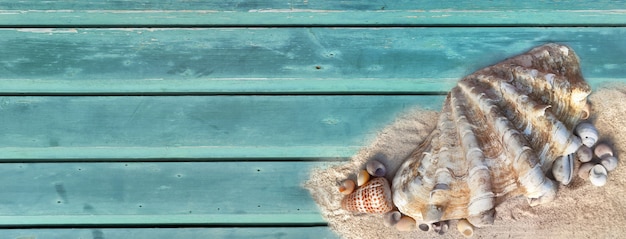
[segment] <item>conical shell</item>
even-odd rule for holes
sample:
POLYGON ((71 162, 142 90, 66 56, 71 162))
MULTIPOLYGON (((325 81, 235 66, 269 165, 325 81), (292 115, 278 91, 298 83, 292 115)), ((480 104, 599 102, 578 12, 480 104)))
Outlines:
POLYGON ((556 184, 544 175, 550 171, 554 160, 559 157, 574 153, 582 144, 580 139, 573 134, 573 130, 587 112, 587 98, 591 89, 583 79, 579 69, 578 59, 571 48, 555 44, 548 44, 478 71, 464 78, 448 94, 435 130, 429 136, 400 167, 393 180, 393 200, 400 212, 415 219, 418 224, 464 218, 477 227, 493 223, 496 204, 509 197, 525 195, 532 206, 549 201, 555 197, 556 184))
POLYGON ((388 181, 384 178, 380 177, 378 178, 374 178, 367 182, 350 194, 345 197, 342 201, 342 208, 352 212, 375 213, 385 213, 391 211, 393 208, 393 203, 391 197, 391 190, 388 181))

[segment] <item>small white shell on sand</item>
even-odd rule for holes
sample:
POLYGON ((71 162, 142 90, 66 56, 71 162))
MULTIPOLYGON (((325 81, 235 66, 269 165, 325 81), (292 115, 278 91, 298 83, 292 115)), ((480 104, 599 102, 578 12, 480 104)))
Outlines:
POLYGON ((591 170, 589 175, 589 179, 592 184, 596 186, 604 186, 606 183, 608 178, 607 171, 604 166, 600 164, 596 164, 591 170))
POLYGON ((589 177, 591 169, 596 165, 593 163, 592 163, 589 162, 581 164, 581 165, 578 171, 578 176, 583 179, 587 180, 589 177))
POLYGON ((595 146, 594 152, 595 154, 598 158, 602 158, 606 156, 613 156, 613 151, 611 147, 608 144, 604 143, 599 143, 599 144, 595 146))
POLYGON ((386 172, 386 167, 380 162, 376 160, 370 160, 366 165, 366 169, 369 174, 375 177, 381 177, 385 176, 386 172))
POLYGON ((585 163, 591 161, 593 157, 593 153, 591 149, 585 145, 582 145, 576 152, 576 156, 577 160, 583 163, 585 163))
POLYGON ((591 148, 597 142, 598 138, 598 132, 594 125, 590 123, 586 122, 584 122, 577 125, 575 130, 577 134, 581 139, 583 144, 591 148))
POLYGON ((607 171, 612 171, 616 169, 618 164, 618 160, 616 157, 612 156, 605 156, 600 160, 601 165, 605 167, 607 171))

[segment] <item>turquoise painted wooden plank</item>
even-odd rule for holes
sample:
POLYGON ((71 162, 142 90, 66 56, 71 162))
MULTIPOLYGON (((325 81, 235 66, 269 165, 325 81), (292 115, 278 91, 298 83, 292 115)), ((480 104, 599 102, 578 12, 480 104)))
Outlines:
POLYGON ((547 42, 559 42, 572 46, 581 57, 583 72, 594 87, 605 81, 622 81, 626 71, 626 28, 612 28, 241 28, 215 29, 211 28, 191 29, 0 29, 0 43, 3 47, 3 53, 0 57, 0 94, 146 94, 228 94, 291 93, 295 94, 412 93, 416 94, 448 91, 459 78, 480 68, 547 42))
POLYGON ((4 25, 54 26, 109 25, 135 26, 140 25, 227 25, 231 26, 268 25, 297 25, 301 26, 324 25, 553 25, 623 25, 626 18, 625 1, 610 1, 606 0, 589 2, 573 1, 550 1, 532 0, 521 2, 502 1, 498 2, 488 1, 376 1, 366 2, 353 0, 344 1, 305 0, 288 2, 282 1, 246 1, 242 0, 224 1, 117 1, 113 2, 91 1, 55 1, 35 2, 29 1, 19 2, 4 0, 0 2, 0 22, 4 25))
POLYGON ((102 96, 90 97, 34 96, 28 97, 18 96, 0 97, 0 160, 8 161, 39 160, 166 160, 179 159, 183 160, 307 158, 349 157, 375 136, 376 132, 389 123, 400 113, 416 107, 438 110, 443 102, 443 96, 389 96, 156 96, 146 97, 102 96))
POLYGON ((273 239, 277 238, 288 239, 311 239, 340 238, 327 227, 270 227, 266 228, 137 228, 127 229, 123 228, 105 229, 26 229, 0 230, 0 234, 5 238, 10 239, 35 239, 39 238, 52 239, 95 239, 118 238, 147 239, 171 239, 176 238, 195 239, 193 238, 204 239, 208 238, 217 239, 221 238, 228 239, 248 239, 252 238, 259 239, 273 239))
POLYGON ((212 226, 227 225, 231 226, 262 225, 325 225, 316 205, 301 184, 307 179, 312 168, 330 166, 333 162, 267 162, 155 163, 122 162, 118 163, 12 163, 0 164, 0 187, 4 190, 0 197, 0 227, 83 226, 157 226, 161 225, 178 226, 212 226))

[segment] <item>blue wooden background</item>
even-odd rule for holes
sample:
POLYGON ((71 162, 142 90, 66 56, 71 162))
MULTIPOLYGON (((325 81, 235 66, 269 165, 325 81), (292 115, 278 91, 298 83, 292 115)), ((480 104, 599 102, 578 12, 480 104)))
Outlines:
POLYGON ((308 177, 309 169, 348 160, 398 114, 414 107, 439 110, 445 94, 459 78, 478 69, 548 41, 570 45, 580 56, 584 75, 594 88, 606 82, 626 81, 626 1, 378 1, 321 1, 313 0, 283 1, 167 1, 163 0, 123 1, 0 1, 0 232, 3 238, 336 238, 319 214, 316 205, 301 185, 308 177))

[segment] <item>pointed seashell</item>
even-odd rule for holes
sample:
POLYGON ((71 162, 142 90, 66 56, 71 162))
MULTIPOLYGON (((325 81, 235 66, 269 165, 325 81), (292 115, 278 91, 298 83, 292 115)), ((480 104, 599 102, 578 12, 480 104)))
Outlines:
POLYGON ((611 171, 615 170, 618 164, 618 160, 616 157, 612 156, 606 156, 602 158, 600 162, 602 166, 604 166, 607 171, 611 171))
POLYGON ((608 144, 604 143, 599 143, 599 144, 595 146, 594 152, 595 154, 598 158, 602 158, 606 156, 613 156, 613 151, 611 147, 608 144))
POLYGON ((577 125, 575 130, 576 130, 577 135, 581 138, 583 144, 591 148, 595 144, 598 139, 598 132, 596 128, 592 124, 587 122, 584 122, 577 125))
POLYGON ((605 167, 600 164, 596 164, 591 170, 589 175, 589 179, 592 184, 596 186, 603 186, 606 184, 608 176, 605 167))
POLYGON ((594 163, 588 162, 586 163, 584 163, 579 167, 578 174, 579 177, 586 180, 587 178, 588 180, 589 176, 591 170, 595 165, 594 163))
POLYGON ((362 170, 358 173, 357 178, 357 185, 360 186, 361 186, 368 182, 370 178, 370 174, 365 170, 362 170))
POLYGON ((366 169, 368 173, 375 177, 381 177, 385 176, 386 172, 386 169, 384 165, 378 161, 376 160, 370 160, 366 165, 366 169))
POLYGON ((400 212, 396 210, 385 213, 383 216, 385 226, 390 227, 395 225, 398 223, 402 216, 400 212))
POLYGON ((457 222, 457 228, 460 233, 467 238, 471 237, 473 236, 474 226, 471 224, 465 219, 462 219, 457 222))
POLYGON ((569 155, 560 157, 555 160, 553 164, 552 172, 555 179, 561 183, 561 184, 566 185, 570 183, 574 173, 574 168, 573 155, 569 155))
POLYGON ((410 231, 414 230, 416 226, 416 222, 413 218, 406 216, 402 216, 400 220, 396 223, 395 227, 398 231, 402 231, 407 232, 405 231, 410 231))
POLYGON ((345 195, 347 195, 353 192, 355 188, 355 184, 353 180, 352 180, 346 179, 348 180, 344 180, 339 187, 339 192, 340 192, 345 195))
POLYGON ((386 213, 393 209, 393 206, 391 198, 391 190, 388 182, 385 178, 379 177, 381 178, 374 178, 357 189, 352 193, 346 196, 342 201, 342 207, 346 210, 354 212, 375 213, 386 213))
MULTIPOLYGON (((585 145, 582 145, 576 152, 576 156, 577 160, 583 163, 591 161, 593 157, 593 153, 591 149, 585 145)), ((597 149, 597 146, 596 147, 597 149)))

